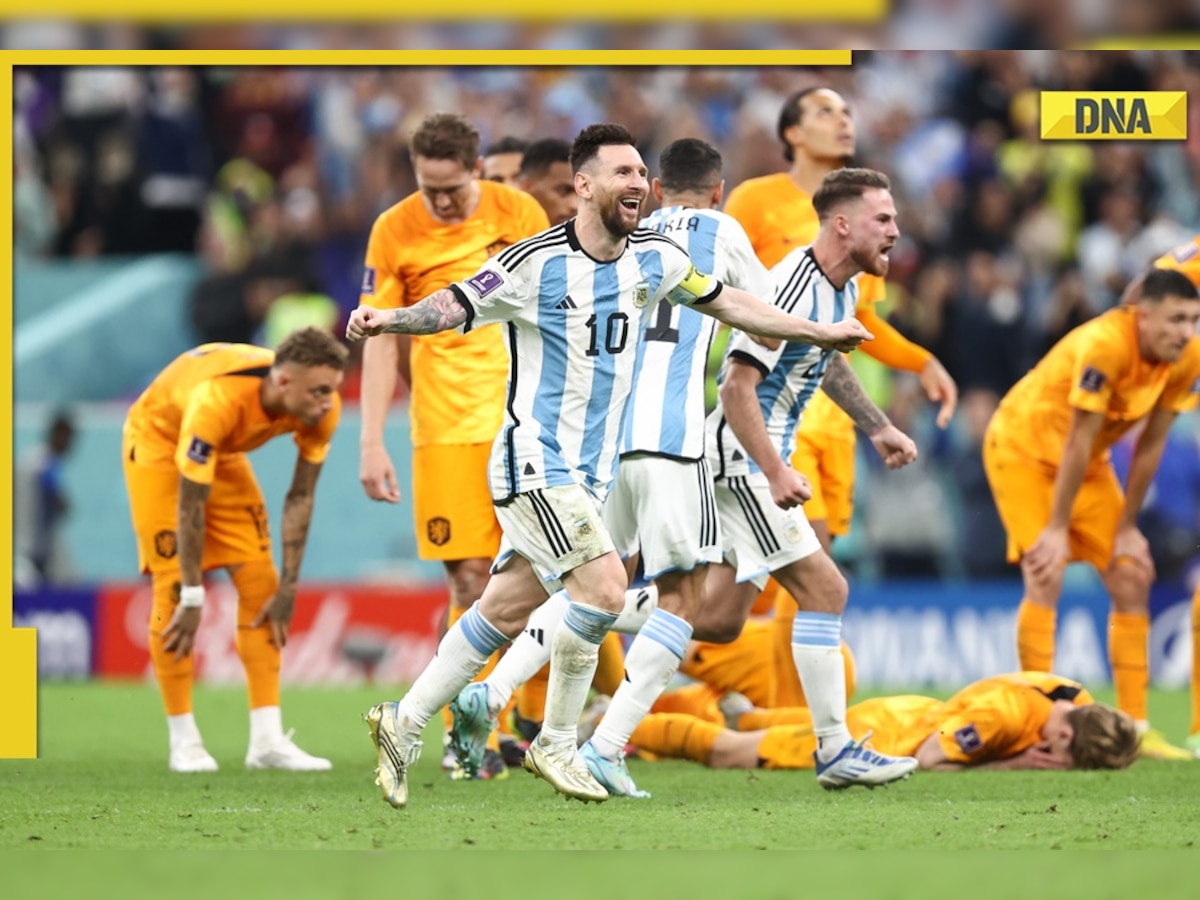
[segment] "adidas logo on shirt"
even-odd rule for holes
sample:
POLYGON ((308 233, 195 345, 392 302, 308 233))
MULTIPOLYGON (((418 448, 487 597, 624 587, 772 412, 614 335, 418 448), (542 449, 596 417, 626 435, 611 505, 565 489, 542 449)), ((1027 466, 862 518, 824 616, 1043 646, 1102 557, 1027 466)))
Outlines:
POLYGON ((562 310, 577 309, 577 305, 569 295, 553 307, 557 310, 562 310))

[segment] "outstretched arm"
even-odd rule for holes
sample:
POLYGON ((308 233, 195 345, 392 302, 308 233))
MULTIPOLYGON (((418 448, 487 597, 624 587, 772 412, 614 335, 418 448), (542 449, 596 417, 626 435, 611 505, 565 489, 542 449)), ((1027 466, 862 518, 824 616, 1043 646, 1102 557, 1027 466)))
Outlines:
POLYGON ((826 324, 791 315, 744 291, 725 285, 715 299, 693 306, 699 311, 704 312, 731 326, 753 335, 769 338, 810 344, 823 348, 848 352, 873 335, 856 320, 851 318, 838 323, 826 324))
POLYGON ((418 334, 431 334, 456 328, 468 319, 468 310, 453 291, 447 288, 435 292, 412 306, 388 310, 380 310, 363 304, 354 310, 347 324, 346 338, 355 341, 385 333, 418 334))
POLYGON ((171 619, 162 634, 165 651, 174 651, 177 660, 190 655, 201 618, 204 597, 202 557, 205 541, 205 509, 212 486, 192 481, 181 474, 177 522, 177 550, 180 562, 181 592, 171 619))

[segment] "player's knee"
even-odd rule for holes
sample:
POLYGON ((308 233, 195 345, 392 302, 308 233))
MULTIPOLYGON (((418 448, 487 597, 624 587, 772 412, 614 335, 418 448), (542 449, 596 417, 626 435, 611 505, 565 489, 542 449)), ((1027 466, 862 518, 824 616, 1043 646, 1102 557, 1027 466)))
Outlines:
POLYGON ((248 627, 265 604, 275 595, 279 585, 278 571, 270 559, 248 562, 231 569, 230 574, 238 596, 238 628, 248 627))
POLYGON ((1104 580, 1116 611, 1124 613, 1136 613, 1147 612, 1149 605, 1149 595, 1154 580, 1150 572, 1145 566, 1132 560, 1118 560, 1105 575, 1104 580))

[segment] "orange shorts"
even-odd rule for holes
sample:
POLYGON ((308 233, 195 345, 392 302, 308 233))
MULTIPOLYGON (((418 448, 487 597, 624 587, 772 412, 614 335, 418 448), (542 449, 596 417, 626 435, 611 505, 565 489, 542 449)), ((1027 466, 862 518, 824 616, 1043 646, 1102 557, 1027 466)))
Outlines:
MULTIPOLYGON (((983 458, 986 473, 998 511, 1008 536, 1007 560, 1015 564, 1035 542, 1050 518, 1053 502, 1056 468, 1031 459, 1020 451, 989 433, 984 441, 983 458)), ((1110 462, 1102 461, 1089 466, 1072 509, 1069 528, 1070 560, 1088 562, 1101 571, 1107 569, 1111 561, 1115 534, 1124 503, 1123 491, 1110 462)))
POLYGON ((856 438, 852 427, 848 435, 823 430, 809 433, 802 425, 796 436, 796 447, 791 459, 792 467, 806 476, 812 486, 813 496, 802 506, 809 522, 826 521, 831 536, 843 536, 849 533, 853 510, 856 438))
MULTIPOLYGON (((272 559, 269 521, 262 494, 246 454, 237 453, 220 455, 205 512, 205 543, 202 556, 202 567, 205 571, 249 562, 272 559)), ((145 454, 150 460, 138 461, 136 438, 126 435, 123 445, 124 473, 138 549, 140 572, 157 574, 178 569, 177 528, 180 472, 172 463, 165 460, 159 448, 145 454)))
POLYGON ((430 560, 460 560, 478 558, 494 559, 500 547, 501 530, 495 514, 487 478, 491 443, 462 445, 428 445, 416 448, 413 455, 413 507, 419 558, 430 560))

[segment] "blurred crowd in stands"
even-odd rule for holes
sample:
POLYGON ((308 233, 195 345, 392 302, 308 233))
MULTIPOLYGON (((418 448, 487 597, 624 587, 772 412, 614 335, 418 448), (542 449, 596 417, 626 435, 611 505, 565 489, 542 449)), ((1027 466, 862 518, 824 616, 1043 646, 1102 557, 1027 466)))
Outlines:
MULTIPOLYGON (((194 293, 192 313, 197 339, 272 342, 299 321, 338 325, 357 301, 367 234, 376 215, 415 189, 404 136, 426 113, 462 111, 479 126, 485 148, 506 137, 571 139, 587 123, 617 120, 631 129, 653 174, 660 149, 677 137, 698 136, 722 149, 727 185, 787 167, 774 132, 780 105, 791 92, 814 83, 832 87, 849 100, 858 125, 858 161, 891 174, 904 237, 892 255, 886 314, 899 329, 942 359, 964 393, 952 430, 933 429, 919 388, 903 376, 864 372, 873 393, 918 439, 923 461, 884 479, 863 468, 861 558, 849 542, 846 557, 889 573, 995 574, 1003 571, 1003 537, 978 457, 983 429, 999 397, 1066 331, 1113 305, 1130 278, 1200 230, 1200 51, 998 51, 858 51, 852 68, 232 68, 17 68, 14 74, 16 246, 25 255, 61 257, 177 252, 198 254, 207 272, 194 293), (1038 92, 1042 90, 1187 90, 1193 98, 1187 142, 1040 142, 1038 92)), ((1150 509, 1166 537, 1156 542, 1164 564, 1184 568, 1195 554, 1200 523, 1200 427, 1191 415, 1177 425, 1150 509)), ((313 30, 239 26, 221 32, 228 45, 358 48, 437 46, 412 27, 313 30)), ((173 33, 113 29, 102 38, 122 46, 210 46, 219 28, 173 33)), ((567 46, 570 30, 505 26, 545 47, 567 46)), ((910 23, 938 12, 937 1, 905 3, 910 23)), ((460 27, 453 46, 481 45, 477 29, 460 27)), ((788 43, 784 27, 764 47, 788 43)), ((1142 12, 1176 7, 1142 2, 1142 12)))

